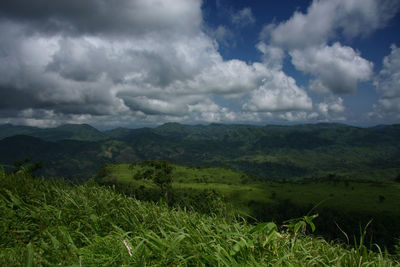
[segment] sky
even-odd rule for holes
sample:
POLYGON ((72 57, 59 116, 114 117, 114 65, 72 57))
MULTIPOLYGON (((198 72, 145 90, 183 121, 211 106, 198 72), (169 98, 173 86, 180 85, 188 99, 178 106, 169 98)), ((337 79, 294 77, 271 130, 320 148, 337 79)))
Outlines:
POLYGON ((400 123, 400 0, 284 0, 278 1, 256 0, 132 0, 7 0, 0 3, 0 124, 8 123, 41 127, 52 127, 67 123, 87 123, 100 128, 153 126, 168 122, 177 122, 189 124, 207 123, 286 124, 337 122, 361 126, 400 123))

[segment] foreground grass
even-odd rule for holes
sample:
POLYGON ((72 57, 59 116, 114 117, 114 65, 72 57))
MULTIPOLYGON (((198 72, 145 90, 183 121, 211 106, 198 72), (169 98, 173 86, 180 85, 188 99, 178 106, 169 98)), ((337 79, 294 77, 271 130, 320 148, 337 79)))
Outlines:
POLYGON ((27 177, 0 174, 0 266, 47 266, 51 265, 74 266, 265 266, 393 266, 400 264, 389 256, 367 250, 363 245, 350 248, 338 243, 328 243, 322 239, 297 233, 278 230, 273 223, 261 224, 258 228, 239 220, 228 220, 216 215, 208 216, 179 209, 171 209, 162 204, 138 201, 118 193, 111 189, 90 183, 73 187, 57 181, 48 181, 27 177))

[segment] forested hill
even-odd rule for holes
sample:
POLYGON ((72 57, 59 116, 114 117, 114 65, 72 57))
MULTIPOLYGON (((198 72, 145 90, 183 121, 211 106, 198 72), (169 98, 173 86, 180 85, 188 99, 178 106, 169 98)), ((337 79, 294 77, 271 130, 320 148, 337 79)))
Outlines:
POLYGON ((69 139, 69 140, 90 141, 94 141, 103 140, 107 138, 105 134, 93 127, 89 125, 85 124, 68 124, 62 125, 58 127, 52 128, 40 128, 25 126, 15 126, 11 124, 0 125, 0 139, 17 135, 27 135, 40 138, 44 140, 51 141, 55 141, 69 139))
POLYGON ((0 125, 0 163, 11 169, 15 161, 28 157, 35 161, 44 162, 42 173, 50 176, 87 177, 95 173, 106 162, 128 162, 144 160, 163 159, 178 163, 192 165, 214 165, 223 166, 243 171, 260 178, 282 179, 305 178, 318 178, 336 175, 354 178, 395 179, 400 173, 400 125, 386 125, 367 128, 363 128, 339 124, 324 123, 289 126, 269 125, 265 126, 213 124, 207 125, 186 125, 175 123, 168 123, 158 127, 134 129, 120 128, 101 132, 89 125, 76 125, 72 124, 46 129, 24 126, 0 125))

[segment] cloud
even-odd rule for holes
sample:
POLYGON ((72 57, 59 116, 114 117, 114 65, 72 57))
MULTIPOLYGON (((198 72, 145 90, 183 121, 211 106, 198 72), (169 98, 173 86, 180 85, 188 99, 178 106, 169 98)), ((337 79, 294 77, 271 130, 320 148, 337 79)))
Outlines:
POLYGON ((246 27, 255 24, 256 20, 250 7, 246 7, 240 10, 235 10, 232 6, 223 4, 222 5, 221 1, 216 1, 217 10, 218 16, 223 18, 227 21, 225 25, 219 25, 215 28, 214 26, 210 28, 206 26, 206 30, 208 34, 216 39, 216 40, 223 48, 236 47, 237 41, 240 37, 241 31, 246 27))
POLYGON ((219 44, 220 44, 226 47, 233 46, 235 45, 234 34, 230 29, 223 25, 219 25, 216 29, 210 30, 209 29, 209 34, 217 40, 219 44))
POLYGON ((338 43, 335 43, 331 46, 327 46, 311 47, 300 50, 292 50, 289 54, 291 55, 293 64, 297 69, 307 73, 313 74, 317 79, 312 81, 310 88, 316 92, 325 92, 329 90, 335 94, 345 94, 357 92, 357 83, 360 81, 366 81, 370 79, 373 73, 373 64, 360 56, 358 52, 354 51, 351 47, 343 46, 338 43))
POLYGON ((311 46, 323 44, 335 37, 342 34, 348 38, 353 38, 359 36, 366 36, 385 26, 389 21, 398 11, 400 7, 400 2, 393 0, 323 0, 319 1, 313 1, 307 10, 306 14, 299 12, 295 12, 291 18, 285 22, 275 26, 273 30, 270 30, 270 39, 272 43, 290 50, 293 49, 303 49, 311 46))
POLYGON ((189 114, 191 114, 190 120, 193 121, 222 122, 255 121, 256 117, 249 114, 239 112, 235 112, 225 107, 221 107, 214 102, 208 99, 208 100, 203 101, 189 106, 189 114))
MULTIPOLYGON (((0 3, 0 112, 0 122, 10 122, 41 126, 75 122, 110 126, 155 124, 168 121, 193 122, 224 122, 303 121, 340 119, 345 110, 342 98, 330 95, 356 92, 358 82, 370 79, 372 75, 372 63, 361 57, 360 53, 339 43, 329 44, 335 35, 343 35, 349 38, 366 35, 386 24, 397 6, 390 1, 378 5, 369 0, 365 0, 365 6, 361 8, 360 1, 314 1, 306 14, 295 13, 291 19, 280 24, 266 26, 256 48, 262 53, 261 62, 249 63, 238 59, 224 60, 217 45, 233 38, 233 33, 222 24, 213 32, 205 30, 200 0, 118 0, 58 1, 44 0, 32 1, 14 0, 0 3), (321 103, 312 100, 305 88, 298 86, 295 80, 283 71, 283 63, 286 55, 290 56, 295 67, 302 72, 311 74, 310 90, 329 94, 321 103), (315 23, 314 19, 322 19, 321 23, 315 23)), ((250 7, 229 14, 236 29, 256 22, 250 7)), ((383 78, 379 82, 379 88, 385 88, 383 78)), ((382 99, 390 99, 382 92, 382 99)))
POLYGON ((73 66, 82 71, 74 72, 62 71, 58 72, 48 71, 48 66, 60 51, 60 37, 24 36, 24 30, 21 25, 7 24, 2 24, 4 34, 0 40, 0 50, 4 52, 0 64, 0 69, 4 75, 0 78, 1 97, 0 104, 0 110, 33 108, 55 110, 65 113, 90 113, 99 115, 104 114, 117 113, 126 109, 120 100, 113 98, 113 94, 109 89, 111 82, 105 77, 100 75, 97 79, 84 79, 85 74, 85 70, 90 71, 90 75, 93 75, 93 70, 89 67, 82 68, 83 65, 73 61, 74 65, 68 69, 73 70, 73 66), (77 77, 72 77, 75 73, 77 77))
POLYGON ((375 79, 374 84, 379 95, 378 104, 374 105, 374 110, 369 114, 371 118, 386 119, 393 119, 397 120, 400 119, 400 49, 395 45, 391 45, 391 53, 383 59, 383 67, 379 74, 375 79))
POLYGON ((277 70, 281 70, 283 66, 283 62, 285 55, 285 54, 284 50, 280 48, 275 46, 267 45, 263 42, 259 42, 256 46, 257 49, 263 54, 262 59, 264 64, 269 68, 277 70))
MULTIPOLYGON (((174 1, 166 0, 76 1, 56 2, 47 0, 33 1, 19 0, 0 4, 0 72, 0 121, 41 126, 75 122, 110 125, 121 125, 155 123, 170 121, 259 121, 260 117, 256 112, 268 110, 277 112, 307 108, 311 102, 305 91, 297 87, 293 79, 264 62, 248 63, 236 59, 224 60, 218 51, 218 46, 213 37, 204 32, 201 10, 201 2, 197 0, 174 1), (258 99, 256 108, 249 107, 255 96, 264 92, 264 99, 258 99), (241 98, 250 98, 247 110, 240 110, 241 98)), ((251 9, 245 9, 239 12, 238 22, 252 21, 251 9)), ((276 54, 276 61, 279 61, 279 51, 271 47, 263 51, 268 54, 276 54)))
MULTIPOLYGON (((332 40, 342 37, 349 39, 356 37, 364 37, 385 26, 398 11, 400 7, 400 2, 396 1, 372 0, 322 0, 312 2, 306 13, 295 12, 290 19, 282 23, 266 25, 260 33, 261 38, 266 47, 278 47, 289 52, 294 66, 299 70, 314 76, 310 82, 310 90, 319 93, 349 94, 357 91, 358 82, 370 80, 373 73, 373 64, 367 60, 361 57, 360 53, 350 47, 342 45, 338 42, 330 44, 332 40)), ((274 55, 267 58, 274 59, 274 55)))
POLYGON ((325 99, 325 101, 318 104, 316 110, 317 108, 317 111, 320 115, 319 116, 324 119, 342 120, 346 120, 345 119, 342 115, 342 114, 345 110, 345 105, 344 107, 343 99, 340 97, 334 97, 332 96, 325 99))
POLYGON ((251 111, 264 112, 289 111, 308 110, 312 109, 312 100, 310 99, 305 91, 297 86, 295 80, 281 71, 271 71, 268 78, 264 78, 262 86, 251 92, 249 100, 243 105, 243 109, 251 111))
POLYGON ((182 32, 189 34, 198 29, 202 22, 201 5, 201 0, 137 0, 133 1, 129 0, 88 0, 84 1, 76 0, 63 1, 41 0, 36 1, 18 0, 13 1, 0 1, 0 17, 7 20, 17 21, 26 25, 31 25, 31 31, 52 34, 58 34, 61 32, 64 34, 79 35, 84 34, 88 35, 107 34, 115 35, 120 34, 124 35, 129 34, 147 34, 153 32, 182 32))
POLYGON ((380 72, 375 82, 375 85, 379 93, 385 98, 393 98, 400 97, 400 48, 393 44, 391 47, 391 53, 383 59, 383 68, 380 72))
POLYGON ((243 27, 249 25, 254 24, 256 20, 252 12, 251 8, 247 7, 245 8, 244 8, 235 13, 232 13, 231 18, 233 24, 243 27))
POLYGON ((347 119, 344 115, 345 109, 344 102, 342 98, 333 96, 332 95, 325 98, 320 103, 314 103, 311 110, 307 110, 294 112, 295 111, 289 111, 269 114, 270 117, 274 117, 275 119, 282 120, 290 122, 323 122, 340 121, 344 121, 347 119))
POLYGON ((218 41, 219 40, 223 40, 229 38, 233 35, 231 31, 226 27, 222 25, 219 25, 215 31, 215 35, 218 41))
POLYGON ((230 95, 244 93, 251 91, 261 85, 262 81, 268 73, 269 70, 263 65, 259 63, 254 63, 249 65, 242 61, 238 60, 230 60, 228 61, 218 62, 218 64, 214 64, 209 68, 204 69, 190 81, 189 79, 187 86, 193 90, 202 90, 200 91, 216 94, 223 94, 230 95))

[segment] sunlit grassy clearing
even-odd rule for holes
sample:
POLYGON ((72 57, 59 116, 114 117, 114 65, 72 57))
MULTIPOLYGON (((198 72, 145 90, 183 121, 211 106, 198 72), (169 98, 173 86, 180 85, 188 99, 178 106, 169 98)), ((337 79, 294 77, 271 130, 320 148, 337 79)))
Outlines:
POLYGON ((71 186, 55 181, 47 181, 24 176, 0 175, 0 265, 5 266, 29 264, 34 265, 113 266, 129 265, 134 266, 316 266, 367 266, 394 266, 399 263, 389 256, 369 251, 363 246, 348 248, 341 244, 329 243, 320 238, 271 229, 257 229, 240 219, 226 219, 218 215, 208 216, 179 209, 171 209, 162 204, 138 201, 118 193, 109 188, 99 186, 93 183, 76 186, 71 186))
MULTIPOLYGON (((261 182, 250 179, 247 175, 224 168, 213 167, 205 168, 195 168, 173 164, 173 189, 180 191, 189 189, 197 190, 212 189, 222 194, 237 207, 246 210, 248 201, 256 201, 261 203, 270 204, 278 201, 287 199, 301 206, 310 206, 319 205, 348 212, 373 213, 378 212, 392 214, 400 214, 400 184, 393 182, 379 182, 356 180, 330 181, 326 179, 314 182, 296 183, 291 182, 283 183, 271 181, 261 182)), ((140 170, 140 166, 129 168, 130 164, 111 164, 106 166, 110 171, 110 176, 115 178, 116 182, 129 183, 151 187, 155 187, 151 181, 145 180, 135 180, 133 177, 136 172, 140 170)))

